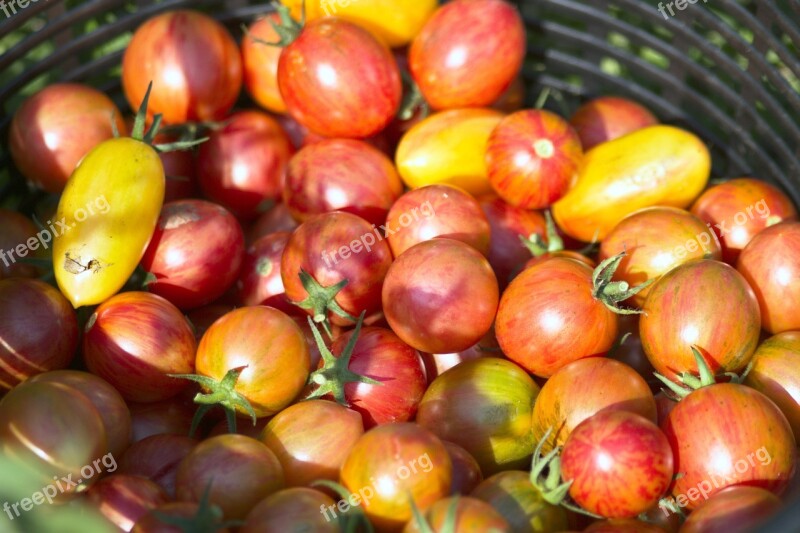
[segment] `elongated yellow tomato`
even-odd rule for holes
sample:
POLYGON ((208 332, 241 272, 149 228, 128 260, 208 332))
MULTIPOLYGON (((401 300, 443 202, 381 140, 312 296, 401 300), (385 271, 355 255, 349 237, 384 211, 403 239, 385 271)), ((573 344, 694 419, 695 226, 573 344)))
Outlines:
POLYGON ((493 192, 489 182, 485 158, 486 146, 491 133, 503 117, 503 113, 493 110, 477 108, 450 110, 434 114, 414 126, 403 137, 396 152, 396 165, 403 181, 412 189, 436 183, 444 183, 458 186, 475 196, 493 192))
POLYGON ((689 132, 672 126, 656 125, 636 131, 623 137, 601 144, 586 153, 576 185, 562 198, 553 205, 552 212, 559 227, 571 237, 587 242, 592 240, 595 235, 601 240, 626 216, 640 209, 657 205, 687 208, 704 189, 710 176, 711 161, 709 150, 699 138, 689 132))
MULTIPOLYGON (((336 16, 359 25, 369 31, 376 37, 392 48, 403 46, 410 42, 437 8, 437 0, 305 0, 306 21, 329 16, 336 16)), ((280 0, 283 4, 290 8, 294 19, 300 20, 303 0, 280 0)))
POLYGON ((100 303, 119 291, 134 271, 152 236, 164 199, 165 175, 161 161, 155 149, 143 142, 130 138, 118 138, 104 141, 86 155, 76 168, 68 181, 59 203, 55 222, 58 226, 53 241, 53 265, 58 286, 75 308, 100 303))

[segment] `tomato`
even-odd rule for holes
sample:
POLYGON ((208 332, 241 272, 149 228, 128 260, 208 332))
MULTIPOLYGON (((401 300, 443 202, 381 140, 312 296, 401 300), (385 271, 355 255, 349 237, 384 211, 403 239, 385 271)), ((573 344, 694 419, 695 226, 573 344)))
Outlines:
POLYGON ((194 368, 194 358, 197 345, 191 328, 185 318, 175 306, 159 296, 143 292, 125 292, 111 298, 98 307, 88 320, 83 340, 83 351, 84 361, 89 371, 103 378, 115 387, 126 400, 144 402, 158 401, 173 397, 185 389, 188 383, 172 378, 169 374, 191 373, 194 368))
POLYGON ((452 464, 452 478, 450 494, 454 495, 459 494, 469 494, 476 486, 482 482, 484 478, 479 465, 474 457, 463 447, 448 441, 442 441, 446 448, 452 464))
POLYGON ((459 187, 443 184, 425 186, 407 192, 393 204, 386 220, 387 238, 395 258, 414 245, 438 237, 444 237, 461 241, 470 245, 484 255, 488 255, 490 239, 490 225, 477 200, 459 187))
POLYGON ((658 119, 645 107, 631 100, 625 98, 609 96, 605 96, 591 100, 580 107, 570 118, 570 123, 575 129, 585 150, 589 150, 602 143, 616 139, 638 130, 658 124, 658 119))
POLYGON ((384 224, 389 210, 404 190, 398 174, 391 160, 384 154, 364 141, 347 139, 326 139, 301 149, 290 161, 283 193, 283 200, 295 218, 300 221, 305 221, 313 215, 338 210, 355 214, 374 224, 384 224))
POLYGON ((443 373, 432 382, 422 399, 417 414, 417 423, 435 433, 442 439, 462 446, 477 460, 483 474, 489 475, 503 469, 527 467, 536 443, 532 436, 531 415, 540 387, 520 368, 507 360, 496 358, 483 358, 464 362, 443 373))
POLYGON ((258 503, 247 516, 244 525, 239 529, 239 533, 284 533, 290 531, 313 533, 341 533, 341 529, 336 521, 323 514, 322 510, 335 509, 336 505, 334 501, 324 493, 308 488, 289 488, 274 493, 258 503))
POLYGON ((354 411, 333 402, 325 400, 310 400, 297 403, 283 410, 269 421, 259 439, 275 453, 283 468, 287 487, 308 486, 313 482, 322 479, 338 481, 339 470, 354 444, 364 432, 364 426, 360 415, 354 411))
POLYGON ((760 392, 735 383, 720 383, 700 388, 679 401, 661 426, 673 449, 676 474, 682 474, 673 482, 672 493, 679 506, 694 509, 725 487, 742 484, 760 487, 781 495, 795 473, 796 465, 795 440, 789 423, 776 405, 760 392))
POLYGON ((107 447, 105 451, 115 457, 121 457, 124 451, 129 447, 132 437, 132 427, 131 416, 128 408, 119 392, 106 381, 90 373, 73 370, 59 370, 40 374, 31 378, 30 383, 37 382, 56 383, 65 385, 83 394, 97 410, 102 420, 106 436, 107 447))
POLYGON ((381 306, 381 288, 392 260, 390 247, 375 227, 362 218, 352 214, 341 212, 332 212, 312 217, 295 230, 285 248, 281 263, 281 275, 288 299, 301 306, 320 323, 326 317, 335 324, 344 326, 353 322, 346 314, 356 317, 364 310, 368 316, 378 312, 381 306), (306 288, 300 276, 303 270, 314 279, 306 283, 310 288, 317 284, 326 290, 306 288), (337 292, 333 287, 346 281, 345 285, 337 292), (345 313, 334 312, 337 307, 345 313))
POLYGON ((85 498, 94 506, 112 523, 122 531, 129 532, 133 527, 136 521, 152 510, 168 501, 167 495, 162 488, 150 480, 140 477, 121 474, 115 474, 102 479, 89 489, 85 498))
POLYGON ((800 222, 785 222, 766 229, 757 234, 741 253, 736 265, 738 272, 742 274, 754 291, 760 308, 763 328, 773 334, 800 328, 800 314, 796 305, 800 298, 800 222))
POLYGON ((75 313, 68 301, 53 287, 39 280, 27 279, 0 280, 0 396, 25 380, 40 373, 67 367, 73 359, 78 343, 78 325, 75 313))
POLYGON ((573 499, 584 509, 592 513, 611 518, 632 518, 648 510, 658 502, 671 484, 673 472, 672 450, 665 436, 653 422, 637 414, 625 411, 602 411, 585 420, 573 429, 565 443, 561 458, 561 470, 563 479, 567 482, 571 481, 569 492, 573 499))
POLYGON ((135 443, 153 435, 168 434, 189 435, 192 421, 196 409, 192 402, 184 400, 182 395, 171 399, 158 402, 142 403, 128 402, 132 426, 132 437, 131 442, 135 443))
POLYGON ((280 37, 272 25, 280 23, 280 17, 278 13, 270 13, 251 24, 247 32, 242 39, 241 47, 244 87, 253 100, 261 107, 275 113, 285 113, 287 109, 279 90, 277 78, 278 63, 283 47, 275 46, 266 46, 257 42, 254 38, 269 42, 278 42, 280 37))
POLYGON ((216 533, 229 533, 230 529, 223 527, 219 519, 209 512, 207 507, 204 511, 199 504, 187 502, 171 502, 162 505, 151 511, 138 520, 131 531, 133 533, 182 533, 186 531, 202 531, 207 529, 216 533), (180 524, 176 526, 176 521, 180 524))
MULTIPOLYGON (((8 209, 0 208, 0 280, 8 278, 36 278, 41 274, 41 270, 35 266, 30 264, 19 262, 19 258, 27 256, 31 251, 34 258, 48 254, 50 236, 49 233, 47 242, 41 241, 37 233, 38 228, 29 217, 8 209)), ((43 231, 41 238, 45 236, 43 231)))
POLYGON ((237 215, 247 219, 255 218, 266 201, 280 199, 288 162, 294 151, 290 139, 277 120, 263 112, 251 110, 234 113, 227 119, 222 127, 211 132, 208 141, 200 145, 197 164, 199 184, 205 196, 211 200, 220 204, 237 215))
POLYGON ((771 337, 760 344, 757 348, 752 359, 752 367, 746 377, 745 384, 761 392, 773 401, 778 406, 789 421, 796 439, 800 439, 800 363, 800 331, 787 331, 771 337))
POLYGON ((710 175, 711 162, 709 150, 698 137, 684 130, 670 126, 657 125, 642 129, 600 145, 586 153, 576 185, 562 198, 553 205, 553 215, 559 227, 572 237, 589 243, 595 236, 601 241, 626 216, 640 209, 657 205, 687 208, 705 187, 710 175))
POLYGON ((584 533, 665 533, 665 530, 659 526, 638 520, 630 519, 617 519, 613 520, 606 520, 596 522, 584 530, 584 533))
POLYGON ((620 327, 619 340, 626 339, 620 345, 618 341, 606 355, 610 358, 619 361, 633 368, 650 386, 655 394, 663 388, 663 383, 654 376, 655 370, 647 358, 642 345, 639 329, 640 314, 620 315, 619 322, 620 327))
POLYGON ((755 294, 742 276, 726 263, 710 260, 698 260, 678 266, 663 276, 651 288, 640 319, 640 336, 645 353, 655 369, 670 380, 682 372, 697 371, 691 347, 696 346, 703 354, 714 372, 738 372, 746 366, 757 346, 761 327, 760 314, 755 294))
POLYGON ((489 137, 486 154, 486 162, 490 184, 500 197, 512 205, 528 209, 536 209, 548 207, 563 196, 575 183, 583 157, 583 151, 578 136, 566 120, 551 112, 540 110, 524 110, 509 115, 500 122, 489 137))
POLYGON ((498 99, 514 80, 521 68, 526 51, 525 27, 518 11, 512 4, 501 0, 455 0, 439 8, 412 41, 409 51, 409 63, 411 72, 425 99, 434 109, 445 109, 488 106, 498 99))
POLYGON ((239 50, 233 38, 220 23, 200 12, 187 10, 176 10, 159 14, 149 19, 136 30, 124 53, 122 61, 122 84, 126 97, 132 108, 138 108, 143 99, 149 82, 154 82, 148 115, 162 114, 165 124, 175 124, 190 121, 210 121, 223 119, 238 97, 242 82, 242 68, 239 50))
POLYGON ((251 244, 260 238, 271 233, 280 232, 284 231, 289 232, 293 231, 298 225, 292 216, 287 206, 283 203, 278 203, 258 217, 247 230, 245 235, 247 244, 251 244))
POLYGON ((710 187, 694 203, 691 208, 692 213, 713 228, 721 243, 725 262, 735 264, 740 253, 756 234, 768 227, 786 220, 796 220, 798 215, 793 203, 782 191, 766 182, 752 178, 738 178, 710 187))
POLYGON ((88 397, 76 389, 61 383, 45 382, 21 384, 6 395, 0 403, 0 439, 4 455, 15 462, 21 464, 42 482, 42 486, 52 485, 60 491, 50 497, 63 502, 100 479, 102 465, 100 460, 107 448, 106 436, 101 416, 88 397), (93 461, 101 465, 95 470, 93 461), (83 475, 91 469, 91 474, 83 475))
POLYGON ((391 122, 401 103, 402 85, 398 68, 389 49, 359 26, 338 18, 323 18, 309 22, 301 29, 294 27, 288 31, 294 35, 287 41, 279 59, 278 70, 278 85, 289 114, 312 132, 328 137, 364 138, 380 132, 391 122))
POLYGON ((362 501, 361 507, 371 522, 381 531, 399 531, 412 516, 411 501, 419 508, 425 508, 448 495, 452 476, 452 466, 444 444, 430 431, 411 423, 397 423, 379 426, 367 432, 357 441, 345 460, 340 475, 342 485, 354 495, 358 495, 362 501))
POLYGON ((125 131, 124 120, 119 110, 109 97, 92 87, 73 83, 56 83, 48 86, 25 100, 14 114, 9 131, 9 151, 15 165, 31 184, 50 193, 58 193, 62 191, 68 179, 81 159, 97 145, 112 138, 114 125, 120 133, 125 131))
POLYGON ((188 311, 186 315, 194 329, 196 340, 199 342, 209 327, 217 320, 229 312, 235 309, 235 305, 228 303, 213 303, 208 305, 193 309, 188 311))
POLYGON ((781 507, 781 500, 773 494, 763 489, 747 486, 736 486, 727 488, 719 492, 696 510, 691 513, 681 529, 681 533, 726 533, 732 531, 740 531, 757 530, 757 526, 761 525, 764 520, 777 513, 781 507))
POLYGON ((241 305, 264 305, 277 308, 287 313, 292 313, 298 310, 286 297, 280 273, 280 264, 283 251, 290 237, 290 232, 281 231, 266 235, 257 240, 249 246, 244 257, 236 285, 237 289, 237 299, 241 305))
POLYGON ((444 183, 458 186, 474 196, 492 192, 484 159, 487 143, 491 133, 505 115, 497 111, 488 109, 460 109, 437 113, 423 120, 411 128, 402 138, 397 148, 395 159, 397 168, 404 183, 411 188, 415 188, 438 183, 444 183))
POLYGON ((181 309, 199 307, 219 298, 234 282, 238 276, 244 252, 244 239, 242 230, 235 218, 225 209, 215 204, 202 200, 181 200, 163 205, 153 237, 141 261, 142 268, 156 278, 146 284, 148 291, 163 297, 181 309))
POLYGON ((490 328, 496 312, 498 299, 498 285, 489 263, 477 250, 462 242, 447 238, 437 238, 417 244, 398 257, 389 269, 383 287, 382 297, 384 314, 391 328, 404 342, 419 350, 434 353, 443 353, 464 350, 477 342, 490 328))
POLYGON ((552 531, 561 531, 567 528, 567 517, 566 512, 562 507, 548 503, 544 498, 541 492, 531 483, 529 473, 515 470, 511 470, 498 473, 486 479, 473 490, 470 496, 479 499, 488 503, 506 519, 514 532, 519 533, 542 533, 552 531))
POLYGON ((502 357, 493 329, 490 329, 477 343, 464 350, 457 352, 432 354, 425 352, 421 353, 429 384, 437 377, 451 368, 465 361, 487 357, 502 357))
POLYGON ((166 492, 171 499, 175 497, 176 472, 181 461, 198 445, 197 441, 184 435, 162 434, 151 436, 135 443, 126 451, 119 461, 118 474, 122 474, 146 478, 154 482, 166 492))
MULTIPOLYGON (((188 150, 177 150, 159 153, 165 173, 165 193, 164 202, 171 202, 191 198, 197 196, 197 182, 195 160, 193 152, 188 150)), ((156 142, 170 143, 178 141, 179 137, 157 135, 156 142)))
MULTIPOLYGON (((631 285, 637 285, 658 278, 678 265, 700 258, 721 260, 722 255, 719 241, 713 233, 701 220, 684 210, 671 207, 651 207, 634 212, 626 217, 612 229, 602 242, 597 260, 603 261, 624 251, 627 252, 616 271, 614 279, 627 282, 631 285)), ((632 303, 640 308, 653 287, 648 286, 632 297, 632 303)))
POLYGON ((569 362, 581 358, 604 353, 612 346, 618 331, 618 315, 605 304, 593 281, 592 268, 571 258, 554 257, 524 270, 520 275, 513 279, 502 295, 496 318, 495 329, 499 344, 506 356, 537 376, 548 377, 569 362))
MULTIPOLYGON (((441 532, 449 531, 478 532, 490 531, 494 533, 508 533, 512 531, 507 521, 490 505, 478 499, 470 497, 462 497, 458 498, 450 497, 439 500, 427 509, 423 516, 424 524, 429 527, 430 531, 441 532), (453 524, 451 530, 445 525, 453 524)), ((416 518, 412 518, 403 530, 403 533, 419 533, 426 530, 418 523, 416 518)))
POLYGON ((209 438, 199 444, 181 461, 176 474, 176 493, 178 501, 188 501, 199 502, 207 489, 209 502, 220 507, 225 517, 231 519, 243 519, 261 499, 283 488, 284 484, 283 468, 274 453, 267 447, 255 439, 242 435, 228 434, 209 438))
MULTIPOLYGON (((221 382, 228 372, 244 366, 231 392, 235 392, 249 402, 257 418, 269 416, 279 412, 293 401, 305 385, 309 369, 309 351, 304 335, 291 318, 282 312, 273 308, 260 306, 238 308, 223 316, 208 329, 198 346, 196 360, 197 373, 221 382)), ((237 404, 237 411, 246 416, 249 411, 237 404)), ((220 390, 228 390, 223 383, 219 383, 220 390)))
POLYGON ((591 357, 572 362, 564 366, 546 381, 537 398, 532 414, 533 442, 540 442, 550 428, 551 434, 543 446, 543 453, 547 453, 555 447, 564 445, 571 432, 582 422, 599 412, 621 410, 638 414, 655 423, 657 419, 655 400, 646 381, 631 368, 621 362, 601 357, 591 357))

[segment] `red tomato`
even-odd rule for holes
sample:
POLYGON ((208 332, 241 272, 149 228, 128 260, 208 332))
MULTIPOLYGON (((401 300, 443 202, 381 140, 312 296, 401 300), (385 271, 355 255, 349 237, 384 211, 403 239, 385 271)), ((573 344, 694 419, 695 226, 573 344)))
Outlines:
POLYGON ((278 63, 282 50, 281 46, 269 46, 256 42, 253 37, 264 41, 277 43, 281 38, 273 27, 273 23, 280 24, 280 17, 278 13, 271 13, 251 24, 247 33, 242 39, 241 48, 245 89, 257 104, 270 111, 277 113, 285 113, 287 109, 279 90, 277 78, 278 63))
POLYGON ((390 327, 406 343, 419 350, 434 353, 443 353, 463 350, 474 344, 490 329, 497 308, 498 294, 497 281, 487 260, 477 250, 462 242, 447 238, 438 238, 417 244, 398 257, 387 273, 382 293, 383 309, 390 327))
POLYGON ((644 312, 640 319, 640 336, 645 353, 653 366, 661 375, 674 380, 679 373, 697 371, 696 363, 691 347, 696 346, 704 356, 713 372, 737 372, 743 369, 750 360, 758 342, 761 322, 756 296, 743 277, 727 264, 711 260, 697 260, 677 267, 661 277, 651 288, 643 307, 644 312))
POLYGON ((617 519, 600 521, 594 523, 584 530, 584 533, 665 533, 664 529, 654 524, 647 523, 640 520, 628 519, 617 519))
POLYGON ((287 206, 283 203, 277 203, 273 207, 266 211, 255 220, 246 231, 246 243, 251 244, 261 237, 272 233, 284 231, 291 232, 299 225, 292 216, 287 206))
POLYGON ((709 188, 695 201, 691 208, 692 213, 711 226, 718 237, 722 247, 724 261, 730 264, 735 264, 741 252, 754 236, 766 228, 785 220, 797 220, 797 212, 790 199, 779 189, 763 181, 752 178, 737 178, 709 188))
POLYGON ((242 65, 238 47, 226 29, 212 18, 196 11, 177 10, 163 13, 150 18, 136 30, 124 53, 122 63, 122 85, 131 108, 138 110, 151 81, 153 85, 149 98, 148 115, 162 114, 165 124, 175 124, 191 121, 209 121, 223 119, 239 95, 242 79, 242 65))
POLYGON ((602 411, 624 410, 640 415, 655 423, 657 419, 655 401, 653 395, 644 379, 628 366, 615 360, 599 357, 592 357, 575 361, 564 366, 545 382, 534 406, 532 420, 534 442, 541 442, 549 428, 553 431, 543 447, 543 453, 548 453, 553 447, 563 445, 573 430, 583 421, 602 411))
POLYGON ((280 199, 288 163, 294 151, 288 136, 276 119, 262 112, 253 110, 234 113, 227 119, 222 127, 213 131, 209 136, 209 140, 201 144, 198 153, 198 177, 201 189, 207 198, 222 205, 238 216, 248 219, 255 218, 266 201, 280 199))
POLYGON ((475 458, 463 447, 448 441, 443 441, 453 465, 452 472, 452 478, 450 495, 462 494, 466 495, 472 492, 475 487, 482 482, 484 478, 479 465, 475 458))
POLYGON ((138 520, 131 531, 133 533, 183 533, 187 531, 201 531, 207 529, 216 533, 230 533, 229 529, 220 525, 216 519, 209 521, 208 510, 202 511, 197 503, 183 502, 171 502, 162 505, 151 511, 138 520), (175 525, 174 520, 178 520, 181 525, 175 525))
POLYGON ((563 479, 567 482, 571 481, 569 492, 573 499, 584 509, 592 513, 611 518, 632 518, 648 510, 658 502, 671 484, 673 472, 672 450, 665 436, 653 422, 637 414, 625 411, 603 411, 592 416, 575 427, 566 441, 561 457, 561 470, 563 479))
POLYGON ((277 308, 289 314, 296 313, 298 308, 291 304, 286 296, 281 275, 280 268, 282 255, 291 233, 282 231, 263 236, 250 245, 246 251, 241 267, 237 284, 237 300, 242 305, 264 305, 277 308))
POLYGON ((342 467, 340 476, 342 485, 354 495, 359 495, 362 502, 361 507, 371 522, 381 531, 399 531, 412 516, 411 501, 419 508, 425 508, 448 495, 452 477, 452 466, 445 446, 433 433, 412 423, 397 423, 379 426, 364 434, 351 450, 342 467))
POLYGON ((681 529, 681 533, 728 533, 732 531, 756 531, 758 526, 766 519, 778 512, 781 507, 781 501, 778 497, 766 490, 760 488, 748 486, 737 486, 727 488, 719 492, 696 510, 691 513, 681 529))
POLYGON ((327 17, 309 22, 302 30, 294 41, 287 45, 280 56, 278 68, 278 84, 289 114, 314 133, 328 137, 364 138, 380 132, 391 122, 401 102, 402 86, 398 67, 389 49, 361 27, 338 18, 327 17))
MULTIPOLYGON (((166 179, 165 186, 164 203, 195 197, 197 193, 197 179, 194 152, 190 150, 176 150, 167 152, 158 152, 163 166, 166 179)), ((157 135, 156 142, 174 143, 180 139, 176 136, 157 135)))
POLYGON ((199 342, 209 327, 217 320, 229 312, 235 309, 234 304, 222 303, 215 303, 189 310, 186 315, 195 330, 195 339, 199 342))
POLYGON ((478 499, 470 497, 462 497, 458 498, 450 497, 438 501, 425 510, 423 517, 424 524, 419 524, 416 519, 412 518, 403 529, 403 533, 419 533, 423 531, 448 531, 445 524, 451 523, 453 527, 449 531, 473 531, 477 532, 488 531, 495 533, 511 533, 512 530, 505 518, 501 515, 490 505, 478 499), (423 529, 426 525, 430 529, 423 529))
POLYGON ((165 298, 181 309, 187 309, 202 306, 220 297, 234 282, 239 272, 244 252, 244 240, 242 230, 235 218, 225 209, 215 204, 202 200, 183 200, 164 204, 155 232, 141 261, 142 268, 154 276, 155 280, 146 285, 149 291, 165 298))
POLYGON ((604 142, 616 139, 634 131, 657 124, 658 120, 648 109, 633 101, 624 98, 607 96, 594 99, 581 106, 570 118, 570 122, 579 136, 584 149, 588 151, 595 146, 604 142))
POLYGON ((309 488, 288 488, 272 494, 257 504, 248 515, 243 526, 239 529, 239 533, 283 533, 292 531, 314 533, 341 533, 341 528, 336 520, 332 520, 332 513, 336 513, 336 504, 330 497, 323 493, 309 488))
POLYGON ((402 183, 392 161, 385 154, 363 141, 347 139, 326 139, 302 148, 290 161, 283 193, 283 200, 295 218, 300 221, 305 221, 313 215, 338 210, 353 213, 374 224, 383 224, 390 209, 403 191, 402 183))
POLYGON ((579 138, 567 121, 553 113, 541 110, 526 110, 514 113, 504 118, 492 133, 487 144, 486 159, 489 181, 499 196, 512 205, 528 209, 536 209, 548 207, 563 196, 575 183, 583 157, 583 152, 579 138))
POLYGON ((133 444, 120 459, 117 473, 146 478, 160 486, 171 498, 175 497, 176 472, 180 463, 199 442, 184 435, 161 434, 148 437, 133 444))
POLYGON ((495 337, 493 329, 490 329, 477 343, 464 350, 457 352, 433 354, 425 352, 421 353, 429 383, 449 369, 465 361, 487 357, 503 357, 495 337))
POLYGON ((78 323, 72 306, 59 291, 42 281, 30 279, 0 280, 0 396, 28 378, 44 372, 66 368, 73 359, 78 343, 78 323))
POLYGON ((364 432, 361 416, 357 413, 334 402, 323 400, 310 400, 297 403, 285 409, 272 418, 266 426, 260 438, 275 454, 283 467, 287 487, 308 486, 315 481, 322 480, 338 481, 339 471, 347 456, 355 443, 364 432))
POLYGON ((766 229, 757 234, 740 254, 736 267, 754 290, 760 307, 763 328, 773 334, 791 330, 800 329, 800 311, 797 306, 800 301, 800 222, 785 222, 766 229))
POLYGON ((412 42, 409 51, 409 66, 415 80, 427 102, 435 109, 444 109, 474 107, 487 107, 499 98, 515 79, 522 65, 526 50, 525 28, 517 9, 511 4, 502 0, 456 0, 440 7, 428 21, 412 42))
POLYGON ((175 306, 159 296, 144 292, 125 292, 114 296, 101 304, 89 318, 83 340, 83 350, 84 362, 89 370, 112 384, 126 400, 142 402, 153 402, 173 397, 186 388, 188 382, 171 377, 167 374, 184 374, 193 372, 196 343, 191 327, 185 318, 175 306))
MULTIPOLYGON (((0 208, 0 280, 7 278, 34 278, 39 276, 42 270, 33 265, 20 262, 19 258, 27 256, 31 251, 35 251, 40 245, 44 246, 37 237, 37 226, 26 216, 8 209, 0 208)), ((47 253, 42 247, 38 253, 32 253, 34 257, 47 253)))
POLYGON ((119 110, 109 97, 92 87, 70 83, 51 84, 25 100, 16 112, 10 125, 8 147, 15 165, 31 184, 50 193, 60 193, 78 163, 90 150, 103 141, 113 138, 112 124, 123 134, 126 130, 124 120, 119 110))
POLYGON ((122 531, 129 532, 137 521, 150 511, 163 504, 167 503, 168 497, 162 488, 146 478, 121 474, 115 474, 102 479, 95 484, 86 494, 86 499, 94 506, 112 523, 122 531))
POLYGON ((138 442, 152 435, 167 434, 188 435, 190 431, 192 420, 197 407, 191 402, 185 400, 181 396, 160 402, 142 403, 129 402, 128 406, 130 413, 132 425, 132 443, 138 442))

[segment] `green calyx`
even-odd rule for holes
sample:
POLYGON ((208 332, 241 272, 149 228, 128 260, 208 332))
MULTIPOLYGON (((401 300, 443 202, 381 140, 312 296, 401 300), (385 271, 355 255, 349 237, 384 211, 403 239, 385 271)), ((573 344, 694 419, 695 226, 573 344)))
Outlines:
MULTIPOLYGON (((679 383, 675 383, 659 373, 654 373, 655 377, 661 381, 668 389, 662 389, 667 396, 676 401, 678 401, 687 396, 696 390, 719 383, 718 379, 711 370, 704 357, 695 345, 690 346, 698 368, 698 377, 689 372, 682 372, 678 377, 679 383)), ((743 384, 753 365, 752 360, 741 375, 731 372, 726 372, 721 375, 730 377, 729 383, 743 384)))
POLYGON ((220 381, 206 376, 191 374, 169 374, 174 378, 186 379, 200 384, 203 389, 211 392, 205 393, 198 393, 193 400, 199 407, 193 419, 190 431, 190 436, 194 435, 198 426, 206 414, 214 407, 220 405, 225 411, 229 432, 236 433, 236 414, 238 409, 248 413, 255 427, 257 420, 257 416, 251 404, 242 394, 234 389, 241 373, 247 366, 230 369, 220 381))
POLYGON ((397 114, 397 118, 401 120, 410 120, 419 109, 421 112, 421 118, 426 118, 430 113, 430 107, 423 95, 419 87, 410 74, 405 69, 401 69, 400 72, 403 85, 403 100, 397 114))
POLYGON ((336 295, 348 284, 348 280, 344 280, 330 287, 324 287, 318 282, 305 270, 301 269, 299 275, 302 284, 308 295, 306 299, 300 302, 292 302, 297 306, 303 309, 310 310, 315 323, 321 323, 330 338, 331 333, 327 314, 329 311, 340 317, 356 322, 357 319, 345 311, 335 300, 336 295))
MULTIPOLYGON (((351 505, 346 512, 336 514, 336 520, 342 533, 374 533, 374 528, 364 512, 362 506, 356 505, 351 505)), ((341 501, 349 502, 352 501, 352 494, 347 488, 340 484, 329 480, 318 480, 311 483, 310 486, 315 487, 319 486, 327 488, 339 496, 341 501)))
MULTIPOLYGON (((458 504, 459 495, 455 494, 448 507, 444 522, 439 530, 440 533, 456 533, 456 524, 458 504)), ((421 533, 436 533, 415 503, 410 492, 408 497, 411 504, 413 519, 421 533)))
POLYGON ((164 524, 176 527, 184 533, 215 533, 223 529, 240 527, 245 523, 239 520, 235 521, 223 521, 223 512, 218 506, 211 504, 209 499, 212 482, 209 481, 198 504, 197 510, 193 516, 187 517, 172 516, 158 511, 154 513, 157 519, 164 524))
POLYGON ((629 283, 624 281, 611 281, 622 259, 626 256, 626 252, 624 251, 601 262, 594 271, 592 276, 593 288, 593 297, 599 300, 610 310, 618 314, 642 314, 641 310, 621 308, 618 304, 632 297, 651 284, 656 280, 651 279, 635 287, 630 287, 629 283))
MULTIPOLYGON (((159 131, 162 120, 162 115, 158 114, 154 115, 151 127, 146 132, 145 129, 149 98, 153 83, 151 81, 148 85, 147 90, 135 118, 131 138, 147 144, 153 147, 158 152, 165 152, 190 149, 209 139, 206 137, 189 141, 181 141, 169 143, 154 144, 154 140, 159 131)), ((113 132, 116 139, 120 137, 119 131, 116 129, 116 125, 112 119, 113 132)))
POLYGON ((290 8, 276 1, 270 3, 275 9, 279 16, 281 22, 275 23, 271 18, 269 21, 279 38, 278 42, 269 42, 252 35, 247 27, 243 25, 242 28, 246 36, 256 43, 268 46, 283 48, 291 44, 298 38, 304 27, 306 18, 305 11, 305 0, 302 4, 302 9, 301 20, 297 21, 292 18, 290 8))
POLYGON ((355 382, 376 385, 382 385, 382 383, 371 378, 354 373, 348 368, 362 325, 365 313, 362 312, 344 350, 339 357, 335 357, 325 344, 317 327, 309 317, 308 320, 323 361, 323 367, 315 371, 309 376, 308 383, 318 385, 317 389, 307 396, 306 399, 320 398, 330 393, 338 403, 344 406, 349 406, 345 396, 345 384, 355 382))
POLYGON ((564 244, 563 240, 558 233, 554 222, 552 216, 549 211, 545 211, 544 214, 546 222, 546 231, 547 243, 539 234, 535 233, 531 234, 528 238, 520 235, 520 239, 523 244, 531 253, 535 257, 540 257, 548 253, 559 252, 564 250, 564 244))

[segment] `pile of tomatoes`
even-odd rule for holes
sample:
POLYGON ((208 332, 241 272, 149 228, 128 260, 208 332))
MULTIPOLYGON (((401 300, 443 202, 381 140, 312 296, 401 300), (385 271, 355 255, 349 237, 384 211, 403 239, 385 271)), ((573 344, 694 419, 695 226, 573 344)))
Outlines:
POLYGON ((610 96, 590 100, 567 118, 539 107, 527 109, 519 76, 526 53, 526 31, 518 10, 506 0, 307 0, 290 2, 248 26, 240 43, 216 20, 196 11, 171 11, 154 16, 137 28, 122 60, 122 88, 136 116, 127 121, 109 97, 91 87, 68 83, 48 86, 21 104, 11 125, 10 150, 20 174, 54 199, 24 214, 0 208, 0 464, 23 465, 34 491, 63 478, 75 479, 43 506, 34 498, 0 513, 2 531, 40 531, 64 509, 76 507, 99 520, 98 531, 169 532, 239 531, 243 532, 730 532, 747 530, 781 509, 795 477, 800 420, 800 224, 788 195, 753 176, 712 182, 709 148, 691 132, 665 124, 637 102, 610 96))

